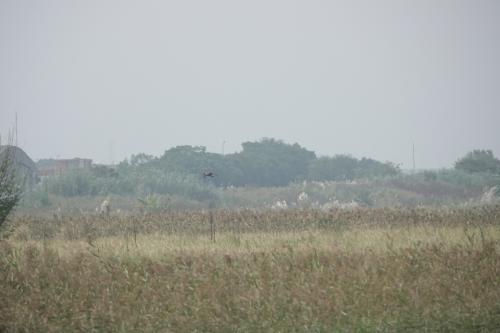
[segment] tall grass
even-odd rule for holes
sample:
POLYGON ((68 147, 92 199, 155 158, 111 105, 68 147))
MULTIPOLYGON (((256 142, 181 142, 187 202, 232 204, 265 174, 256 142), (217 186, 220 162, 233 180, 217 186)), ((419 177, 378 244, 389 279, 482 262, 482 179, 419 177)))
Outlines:
POLYGON ((80 239, 116 236, 127 236, 141 234, 173 234, 204 235, 210 233, 210 213, 214 217, 216 232, 229 232, 237 234, 252 232, 292 232, 306 230, 340 230, 356 226, 365 228, 384 227, 406 227, 423 225, 442 226, 455 226, 498 225, 500 218, 500 205, 484 205, 464 208, 378 208, 334 209, 327 211, 309 209, 267 210, 215 210, 210 212, 206 210, 177 212, 176 211, 147 214, 113 214, 109 216, 76 213, 68 215, 61 214, 47 215, 28 215, 18 216, 10 222, 11 237, 15 239, 46 239, 51 238, 80 239))
POLYGON ((252 211, 231 212, 214 211, 218 234, 215 243, 209 240, 207 212, 198 212, 103 218, 95 216, 58 216, 51 218, 20 217, 15 221, 10 239, 0 241, 0 332, 378 332, 494 332, 500 330, 500 220, 499 207, 494 206, 462 210, 402 210, 302 211, 260 212, 252 211), (239 221, 240 231, 234 228, 234 221, 239 221))

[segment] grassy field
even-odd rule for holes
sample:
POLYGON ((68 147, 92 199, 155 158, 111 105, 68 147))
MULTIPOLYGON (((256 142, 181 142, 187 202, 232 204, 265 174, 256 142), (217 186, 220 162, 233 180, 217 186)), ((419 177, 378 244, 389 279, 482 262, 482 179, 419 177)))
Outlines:
POLYGON ((362 209, 350 211, 214 212, 212 216, 217 228, 215 243, 208 235, 207 212, 136 216, 61 216, 47 217, 19 216, 10 225, 9 238, 0 242, 0 332, 340 332, 499 332, 500 327, 500 206, 457 209, 378 210, 362 209))

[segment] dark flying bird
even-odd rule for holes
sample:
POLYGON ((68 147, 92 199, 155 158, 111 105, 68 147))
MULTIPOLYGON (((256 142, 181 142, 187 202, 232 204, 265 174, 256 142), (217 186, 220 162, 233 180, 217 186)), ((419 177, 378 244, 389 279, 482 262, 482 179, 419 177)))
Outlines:
POLYGON ((209 177, 213 177, 215 176, 213 172, 203 172, 203 176, 204 178, 209 177))

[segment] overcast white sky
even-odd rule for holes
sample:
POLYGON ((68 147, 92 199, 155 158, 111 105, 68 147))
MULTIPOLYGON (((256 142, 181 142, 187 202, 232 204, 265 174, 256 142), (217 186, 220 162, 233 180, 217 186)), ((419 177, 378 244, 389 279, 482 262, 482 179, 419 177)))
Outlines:
POLYGON ((296 142, 322 155, 345 153, 402 163, 404 168, 411 168, 411 146, 415 143, 417 168, 450 167, 456 159, 474 148, 491 149, 500 157, 500 0, 413 0, 347 1, 203 0, 164 1, 84 0, 0 0, 0 131, 4 139, 18 113, 19 144, 34 159, 50 157, 88 157, 100 162, 119 161, 133 153, 144 152, 157 155, 178 144, 204 145, 211 151, 220 152, 225 139, 225 152, 239 151, 241 142, 270 137, 296 142))

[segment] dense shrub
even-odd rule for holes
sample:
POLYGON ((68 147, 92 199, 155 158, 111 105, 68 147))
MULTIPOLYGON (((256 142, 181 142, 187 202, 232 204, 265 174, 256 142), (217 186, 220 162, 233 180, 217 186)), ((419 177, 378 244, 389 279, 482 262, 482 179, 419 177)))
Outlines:
POLYGON ((166 194, 175 194, 198 200, 206 200, 211 199, 215 196, 213 186, 191 175, 186 175, 175 173, 165 173, 157 169, 141 170, 134 167, 123 172, 111 177, 107 176, 103 177, 97 175, 90 171, 73 171, 62 175, 45 178, 41 186, 51 193, 57 195, 69 197, 74 196, 89 196, 113 194, 126 195, 143 195, 151 193, 166 194))
POLYGON ((329 180, 337 181, 346 180, 350 180, 362 178, 369 178, 393 176, 400 173, 399 169, 391 163, 384 163, 368 158, 363 158, 360 160, 348 155, 337 155, 333 157, 322 157, 311 162, 309 169, 309 179, 318 181, 329 180))
POLYGON ((473 150, 460 159, 455 163, 455 169, 471 173, 475 173, 478 172, 483 173, 487 173, 500 174, 500 160, 496 158, 491 150, 473 150))

